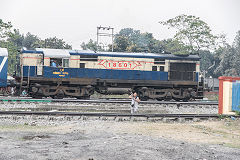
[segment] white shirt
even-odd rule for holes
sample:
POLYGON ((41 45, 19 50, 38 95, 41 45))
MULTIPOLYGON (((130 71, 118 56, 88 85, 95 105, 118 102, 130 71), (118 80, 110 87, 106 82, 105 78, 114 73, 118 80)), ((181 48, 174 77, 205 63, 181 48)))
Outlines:
POLYGON ((134 108, 138 108, 138 102, 135 100, 139 97, 134 98, 136 97, 132 97, 132 99, 131 106, 132 104, 134 108))

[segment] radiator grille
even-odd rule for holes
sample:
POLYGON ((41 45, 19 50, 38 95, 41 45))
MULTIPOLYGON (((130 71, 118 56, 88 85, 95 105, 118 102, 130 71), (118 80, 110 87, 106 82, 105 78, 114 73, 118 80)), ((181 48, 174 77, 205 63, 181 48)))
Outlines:
POLYGON ((194 74, 196 70, 196 63, 170 63, 170 80, 181 80, 194 81, 195 78, 195 74, 194 74))

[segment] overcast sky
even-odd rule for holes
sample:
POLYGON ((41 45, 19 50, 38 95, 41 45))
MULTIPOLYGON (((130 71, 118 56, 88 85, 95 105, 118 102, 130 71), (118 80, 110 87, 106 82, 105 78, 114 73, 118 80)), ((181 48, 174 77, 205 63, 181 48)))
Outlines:
POLYGON ((12 22, 13 26, 25 34, 28 32, 38 35, 41 39, 56 36, 63 39, 68 43, 72 45, 74 49, 79 49, 82 42, 87 42, 90 38, 96 41, 96 26, 112 26, 117 33, 120 29, 129 27, 143 31, 153 33, 154 37, 161 40, 161 39, 170 38, 173 36, 174 31, 162 26, 157 22, 169 19, 181 14, 194 15, 201 18, 204 21, 209 24, 214 34, 226 33, 229 43, 232 43, 237 31, 240 30, 240 0, 0 0, 0 20, 12 22))

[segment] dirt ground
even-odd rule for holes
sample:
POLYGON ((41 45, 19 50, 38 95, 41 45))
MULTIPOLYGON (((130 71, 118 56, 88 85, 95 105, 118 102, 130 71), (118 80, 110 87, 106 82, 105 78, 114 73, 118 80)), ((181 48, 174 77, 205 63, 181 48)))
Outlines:
POLYGON ((49 123, 45 120, 37 121, 12 121, 1 119, 0 124, 0 159, 12 160, 34 160, 38 159, 43 160, 66 160, 87 160, 92 159, 96 160, 103 159, 126 159, 124 160, 141 159, 198 159, 205 160, 212 159, 221 160, 231 159, 235 160, 240 159, 240 120, 232 120, 228 119, 215 121, 191 122, 179 123, 147 122, 143 122, 139 121, 135 122, 125 121, 122 122, 97 120, 77 121, 57 121, 49 123))

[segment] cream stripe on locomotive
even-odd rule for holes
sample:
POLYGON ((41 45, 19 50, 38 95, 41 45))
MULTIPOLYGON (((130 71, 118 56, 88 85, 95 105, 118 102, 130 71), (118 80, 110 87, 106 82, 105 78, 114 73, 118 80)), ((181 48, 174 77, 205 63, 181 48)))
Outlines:
POLYGON ((34 66, 38 65, 42 63, 42 54, 30 53, 23 53, 25 54, 20 54, 20 59, 21 65, 28 66, 34 66))
POLYGON ((99 55, 97 59, 92 59, 92 62, 90 59, 86 59, 79 57, 75 56, 71 56, 70 61, 70 67, 75 68, 82 68, 84 65, 84 68, 101 69, 109 69, 128 70, 146 70, 151 72, 154 61, 154 59, 145 58, 141 58, 123 57, 114 57, 100 56, 99 55))
POLYGON ((82 56, 71 56, 70 61, 70 67, 75 68, 84 68, 105 69, 111 69, 128 70, 132 70, 153 71, 161 71, 168 72, 170 69, 170 63, 174 62, 185 63, 195 63, 196 65, 196 72, 199 72, 200 70, 199 66, 199 62, 193 61, 173 60, 158 60, 158 58, 154 59, 155 58, 142 58, 122 57, 116 57, 98 56, 98 58, 86 59, 80 57, 82 56))

